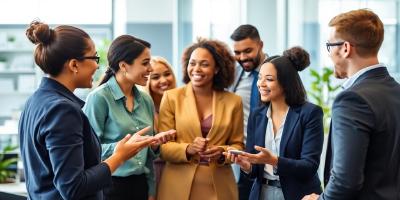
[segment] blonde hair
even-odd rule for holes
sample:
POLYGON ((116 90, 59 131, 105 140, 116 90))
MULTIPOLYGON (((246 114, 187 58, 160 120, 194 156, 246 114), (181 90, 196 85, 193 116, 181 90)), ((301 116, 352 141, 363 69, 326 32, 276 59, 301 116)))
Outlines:
MULTIPOLYGON (((171 73, 173 77, 174 81, 172 85, 174 89, 176 86, 176 78, 173 70, 171 65, 165 58, 158 56, 152 56, 150 62, 150 63, 152 66, 156 64, 157 63, 164 64, 162 65, 166 66, 171 73)), ((149 77, 148 81, 147 82, 145 87, 143 88, 145 92, 147 92, 152 98, 153 100, 153 94, 150 87, 151 78, 149 77)), ((151 77, 151 72, 150 75, 151 77)))

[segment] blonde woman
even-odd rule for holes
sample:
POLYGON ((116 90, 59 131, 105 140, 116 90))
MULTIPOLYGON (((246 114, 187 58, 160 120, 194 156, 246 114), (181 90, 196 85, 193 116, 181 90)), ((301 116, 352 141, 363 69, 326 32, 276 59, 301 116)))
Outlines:
MULTIPOLYGON (((176 79, 171 66, 168 61, 164 58, 159 56, 152 56, 150 62, 153 71, 150 74, 150 76, 144 89, 151 97, 154 103, 155 110, 154 115, 154 129, 156 133, 158 129, 158 118, 160 103, 163 96, 164 92, 171 89, 176 88, 176 79)), ((160 180, 163 169, 165 165, 165 161, 159 158, 156 158, 153 163, 156 182, 156 186, 158 187, 159 180, 160 180)))
MULTIPOLYGON (((158 118, 160 103, 163 95, 165 91, 171 89, 176 88, 176 79, 172 67, 168 61, 164 58, 159 56, 152 56, 150 62, 153 70, 150 74, 150 77, 145 87, 145 91, 150 95, 153 100, 155 108, 155 113, 154 115, 155 119, 154 124, 157 125, 158 123, 158 118)), ((157 127, 154 128, 157 130, 157 127)))

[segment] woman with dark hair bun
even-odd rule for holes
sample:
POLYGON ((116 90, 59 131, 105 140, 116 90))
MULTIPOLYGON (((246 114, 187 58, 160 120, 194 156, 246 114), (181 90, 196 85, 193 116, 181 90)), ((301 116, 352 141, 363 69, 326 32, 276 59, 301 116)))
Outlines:
POLYGON ((43 78, 38 89, 27 101, 21 117, 19 126, 20 148, 25 173, 28 199, 88 199, 99 200, 103 199, 103 189, 111 185, 111 174, 123 163, 141 150, 155 141, 154 137, 140 136, 149 130, 149 127, 144 129, 132 136, 128 135, 116 143, 114 152, 105 160, 100 160, 101 147, 98 138, 91 127, 88 119, 81 109, 85 103, 73 94, 75 88, 90 88, 92 84, 92 77, 98 66, 99 59, 93 42, 87 33, 76 27, 63 25, 52 29, 46 24, 33 20, 26 32, 27 37, 36 47, 34 55, 36 64, 49 76, 43 78))
MULTIPOLYGON (((107 159, 115 151, 116 143, 130 133, 135 133, 145 127, 151 127, 147 134, 151 136, 155 135, 154 128, 154 105, 150 96, 143 91, 139 90, 136 85, 145 86, 149 78, 149 75, 152 70, 150 63, 150 43, 130 35, 121 35, 114 40, 111 44, 107 55, 109 67, 103 79, 98 87, 88 95, 85 107, 83 109, 100 140, 102 147, 102 159, 107 159)), ((116 200, 132 199, 139 200, 155 199, 155 194, 156 190, 155 185, 153 165, 153 160, 158 156, 159 150, 159 145, 168 141, 174 138, 175 134, 175 130, 170 130, 159 133, 155 136, 156 142, 151 145, 151 148, 145 148, 134 157, 124 162, 122 166, 114 172, 112 178, 113 182, 113 186, 104 190, 105 199, 116 200)))
POLYGON ((310 63, 308 53, 300 47, 294 47, 285 51, 282 56, 271 56, 261 67, 257 84, 260 92, 261 100, 264 104, 251 112, 248 121, 248 133, 254 132, 247 138, 246 151, 239 155, 227 154, 228 158, 240 165, 243 173, 250 177, 255 179, 250 196, 250 200, 269 199, 279 200, 288 199, 298 200, 310 193, 322 193, 321 184, 317 174, 323 143, 323 115, 322 108, 306 101, 306 93, 298 72, 304 70, 310 63))

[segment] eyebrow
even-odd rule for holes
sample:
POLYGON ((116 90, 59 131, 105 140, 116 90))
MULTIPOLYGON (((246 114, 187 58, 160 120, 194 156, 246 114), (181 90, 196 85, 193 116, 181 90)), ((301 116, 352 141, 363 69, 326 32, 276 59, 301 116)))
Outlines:
POLYGON ((251 48, 247 48, 243 50, 234 50, 234 53, 238 53, 245 52, 253 49, 251 48))
POLYGON ((268 75, 263 75, 259 74, 260 77, 264 77, 262 76, 267 77, 274 77, 274 75, 266 74, 268 75))
POLYGON ((203 62, 211 62, 209 60, 203 59, 202 60, 190 59, 190 61, 194 61, 203 62))

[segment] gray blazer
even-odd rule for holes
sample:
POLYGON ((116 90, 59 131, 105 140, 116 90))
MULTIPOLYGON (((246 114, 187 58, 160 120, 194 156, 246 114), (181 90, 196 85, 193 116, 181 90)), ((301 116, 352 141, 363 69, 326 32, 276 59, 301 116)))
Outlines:
MULTIPOLYGON (((360 76, 352 86, 338 95, 333 103, 332 118, 332 125, 330 133, 330 138, 332 157, 331 164, 327 163, 331 168, 329 180, 324 192, 319 199, 337 199, 344 200, 348 199, 379 200, 400 200, 400 86, 389 74, 386 68, 382 67, 371 70, 360 76)), ((329 153, 326 160, 330 161, 329 153)))

